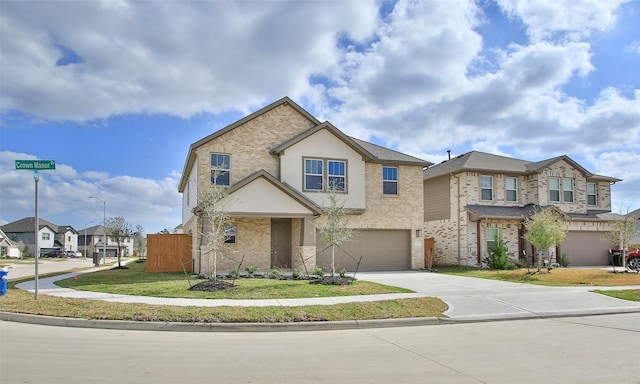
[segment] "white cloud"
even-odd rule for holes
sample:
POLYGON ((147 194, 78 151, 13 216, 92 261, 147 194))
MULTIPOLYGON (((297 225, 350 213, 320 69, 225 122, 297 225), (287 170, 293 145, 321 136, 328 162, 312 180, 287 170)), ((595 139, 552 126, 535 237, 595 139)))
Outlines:
MULTIPOLYGON (((181 196, 177 191, 178 178, 175 173, 161 180, 155 180, 125 176, 113 177, 104 177, 104 173, 96 172, 102 177, 95 179, 82 177, 70 166, 58 163, 53 171, 40 171, 39 192, 39 205, 40 217, 60 225, 71 225, 77 229, 83 228, 88 221, 95 225, 102 221, 104 212, 102 201, 106 202, 106 210, 107 218, 121 216, 134 225, 141 225, 149 232, 154 233, 166 228, 173 228, 180 223, 181 196), (101 201, 87 197, 97 196, 101 201), (59 216, 61 221, 56 221, 59 216)), ((18 159, 36 159, 34 155, 3 151, 0 154, 0 200, 2 204, 0 221, 9 222, 35 215, 35 185, 32 171, 15 170, 14 161, 18 159)))
POLYGON ((615 12, 621 4, 631 0, 591 0, 587 1, 581 0, 497 0, 500 5, 510 16, 520 18, 526 26, 530 37, 535 42, 560 36, 564 39, 578 40, 589 35, 594 31, 600 31, 610 29, 615 25, 616 17, 615 12))

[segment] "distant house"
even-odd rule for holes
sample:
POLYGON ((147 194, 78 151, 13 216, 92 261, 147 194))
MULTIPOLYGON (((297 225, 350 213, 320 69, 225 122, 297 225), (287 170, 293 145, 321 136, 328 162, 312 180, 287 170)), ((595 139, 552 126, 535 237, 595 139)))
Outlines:
POLYGON ((636 237, 632 243, 632 244, 636 245, 640 245, 640 208, 630 212, 629 212, 627 216, 633 219, 635 223, 636 233, 636 237))
MULTIPOLYGON (((104 241, 105 229, 102 225, 98 225, 82 229, 78 231, 78 249, 87 257, 91 257, 94 253, 98 253, 102 258, 102 254, 105 253, 107 257, 118 257, 118 244, 114 239, 107 236, 106 243, 104 241)), ((132 235, 124 239, 120 245, 123 258, 134 254, 134 240, 132 235)))
POLYGON ((0 257, 5 258, 21 258, 21 251, 18 245, 13 243, 0 228, 0 257))
POLYGON ((534 254, 532 245, 523 241, 524 230, 523 221, 540 209, 552 206, 563 212, 569 220, 569 230, 565 239, 560 246, 548 252, 552 263, 565 253, 572 265, 606 265, 609 261, 608 250, 611 246, 606 235, 610 228, 606 213, 611 211, 611 196, 610 185, 621 180, 616 178, 591 173, 567 156, 561 156, 537 162, 522 160, 480 152, 472 151, 427 168, 423 171, 424 188, 425 237, 435 238, 435 262, 442 264, 481 265, 487 256, 490 244, 500 238, 506 243, 511 260, 517 260, 525 254, 529 262, 533 262, 534 254))
MULTIPOLYGON (((58 250, 67 251, 78 251, 78 235, 74 228, 68 225, 63 225, 59 226, 43 219, 39 219, 38 241, 38 245, 41 255, 50 251, 58 250)), ((18 243, 23 243, 27 245, 31 256, 35 256, 35 217, 27 217, 4 225, 0 227, 11 241, 15 244, 18 243)))
POLYGON ((189 149, 178 190, 183 196, 183 232, 192 235, 192 255, 194 272, 212 274, 212 252, 202 246, 201 233, 208 221, 193 212, 210 185, 225 185, 228 194, 226 211, 234 221, 225 228, 225 256, 218 259, 218 269, 232 269, 243 256, 245 265, 255 265, 264 270, 275 268, 298 268, 320 266, 327 268, 330 259, 318 230, 327 220, 324 210, 328 203, 327 185, 337 186, 339 197, 349 213, 350 225, 357 235, 351 241, 343 244, 337 256, 336 267, 354 270, 361 256, 360 270, 406 270, 424 266, 423 243, 421 236, 423 224, 423 203, 422 170, 429 162, 347 136, 329 122, 321 122, 290 99, 285 97, 192 144, 189 149))

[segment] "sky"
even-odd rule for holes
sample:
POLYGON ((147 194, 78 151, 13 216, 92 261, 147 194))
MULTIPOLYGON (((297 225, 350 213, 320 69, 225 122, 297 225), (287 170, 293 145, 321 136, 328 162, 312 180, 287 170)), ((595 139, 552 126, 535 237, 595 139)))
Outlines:
POLYGON ((640 0, 582 0, 268 1, 138 1, 116 0, 72 1, 0 0, 0 225, 35 215, 35 184, 32 170, 16 170, 14 160, 56 160, 56 170, 39 171, 39 217, 59 225, 70 225, 79 230, 102 223, 104 207, 107 218, 120 216, 151 234, 181 225, 181 200, 178 184, 190 144, 287 95, 320 120, 327 120, 347 134, 436 163, 447 159, 447 149, 455 156, 473 150, 536 161, 566 154, 591 172, 625 180, 612 186, 612 210, 623 213, 640 208, 640 7, 640 0))

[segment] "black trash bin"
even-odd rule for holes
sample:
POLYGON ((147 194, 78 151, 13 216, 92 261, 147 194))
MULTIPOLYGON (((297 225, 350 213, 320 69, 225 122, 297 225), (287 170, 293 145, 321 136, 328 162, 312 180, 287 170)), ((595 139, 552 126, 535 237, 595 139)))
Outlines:
POLYGON ((622 266, 622 254, 623 254, 622 250, 612 249, 610 251, 610 261, 611 265, 616 266, 622 266))

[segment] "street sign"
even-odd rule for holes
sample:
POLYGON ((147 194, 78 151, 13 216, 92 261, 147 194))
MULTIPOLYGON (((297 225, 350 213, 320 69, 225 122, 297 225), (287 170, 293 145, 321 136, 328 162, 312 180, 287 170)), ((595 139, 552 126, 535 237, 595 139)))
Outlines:
POLYGON ((17 171, 22 169, 29 170, 55 170, 55 160, 15 160, 15 167, 17 171))

